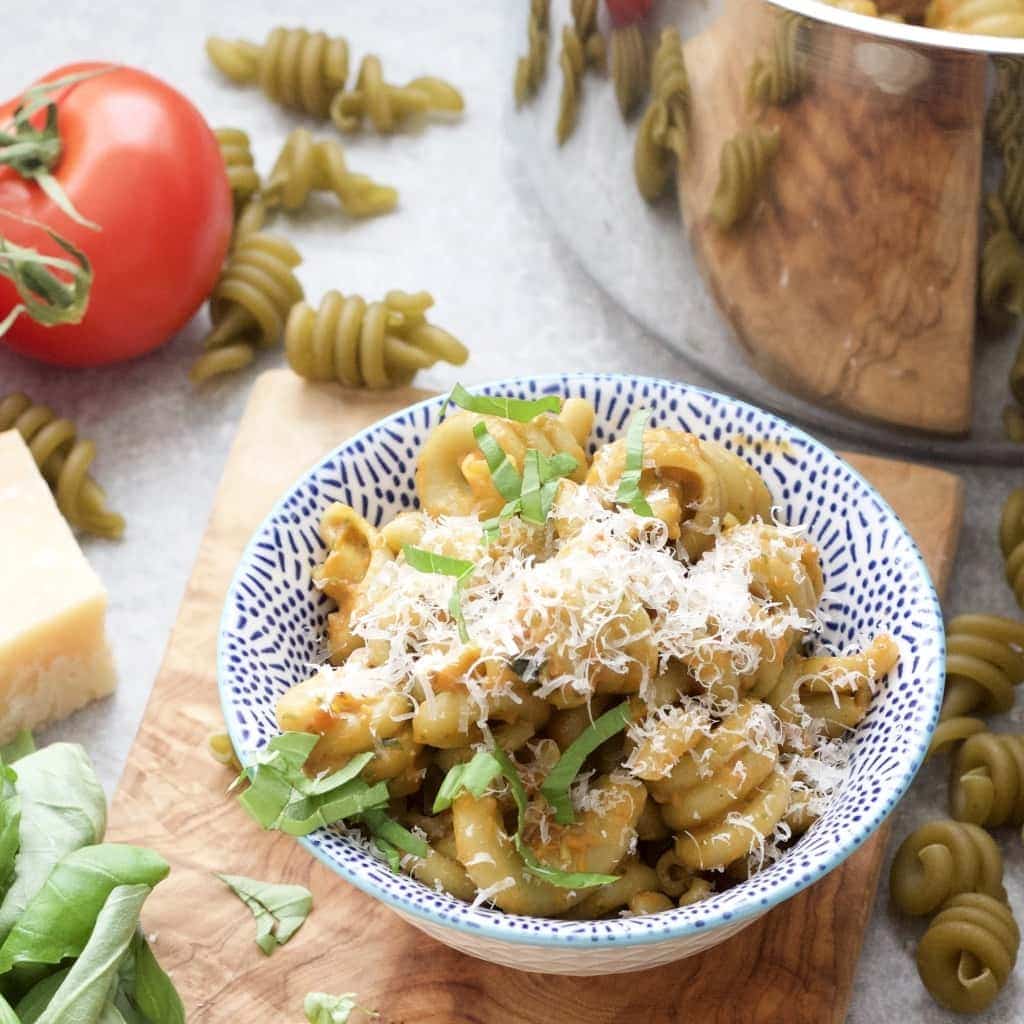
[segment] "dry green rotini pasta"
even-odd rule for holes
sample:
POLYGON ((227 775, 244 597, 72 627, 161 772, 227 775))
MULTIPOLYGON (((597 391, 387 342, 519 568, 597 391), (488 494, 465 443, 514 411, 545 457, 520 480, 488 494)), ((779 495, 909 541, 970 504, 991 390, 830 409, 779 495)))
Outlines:
POLYGON ((753 208, 761 185, 780 147, 781 133, 778 127, 764 130, 755 126, 742 130, 723 144, 720 160, 719 178, 712 200, 709 212, 712 219, 721 230, 728 230, 744 219, 753 208))
POLYGON ((929 925, 918 947, 917 964, 922 981, 932 997, 942 1005, 956 1012, 975 1013, 986 1010, 1005 984, 1015 964, 1020 941, 1019 931, 1008 904, 984 893, 964 893, 951 898, 929 925))
POLYGON ((514 93, 517 106, 521 106, 538 91, 546 71, 549 37, 548 31, 549 19, 549 0, 530 0, 527 25, 528 39, 528 47, 526 55, 517 60, 514 83, 514 93))
POLYGON ((358 295, 344 296, 336 291, 329 291, 317 309, 302 301, 292 308, 285 330, 285 349, 290 366, 300 376, 314 380, 334 380, 351 387, 387 388, 407 384, 417 372, 442 360, 461 366, 468 357, 468 350, 449 333, 427 322, 425 313, 434 302, 430 294, 390 291, 381 302, 368 303, 358 295))
POLYGON ((344 87, 348 75, 349 59, 348 45, 345 39, 303 29, 278 27, 272 30, 262 46, 243 40, 228 40, 211 36, 206 43, 206 51, 211 61, 223 74, 240 84, 258 83, 268 98, 286 107, 299 110, 317 117, 326 117, 334 95, 344 87))
POLYGON ((640 123, 634 149, 634 171, 639 191, 650 202, 660 197, 669 183, 676 161, 684 158, 687 151, 687 120, 690 97, 690 89, 679 30, 673 26, 662 30, 651 64, 651 100, 640 123))
MULTIPOLYGON (((1024 486, 1011 492, 1004 505, 1001 517, 999 535, 1001 552, 1006 560, 1006 579, 1013 591, 1018 604, 1024 607, 1024 486)), ((1018 638, 1018 644, 1024 647, 1024 642, 1018 638)))
POLYGON ((427 76, 416 78, 402 87, 385 82, 380 58, 371 54, 362 59, 356 83, 352 89, 339 91, 330 104, 330 116, 337 129, 347 133, 359 131, 367 119, 378 133, 390 133, 405 127, 411 120, 433 114, 460 115, 465 106, 461 93, 447 82, 439 78, 427 76))
POLYGON ((1003 170, 998 193, 999 199, 1005 212, 1005 220, 1018 238, 1024 236, 1024 149, 1015 144, 1008 152, 1003 161, 1003 170))
POLYGON ((261 184, 252 153, 248 134, 240 129, 232 128, 219 128, 214 133, 217 140, 226 169, 228 181, 232 194, 236 216, 260 189, 261 184))
POLYGON ((752 103, 783 105, 798 97, 805 89, 809 81, 808 57, 804 44, 805 29, 808 23, 805 18, 788 11, 778 11, 775 15, 774 35, 770 53, 755 58, 748 75, 747 88, 748 100, 752 103))
POLYGON ((974 824, 945 819, 928 822, 909 834, 897 849, 890 871, 890 892, 895 906, 904 913, 918 916, 933 913, 950 897, 965 892, 981 892, 998 899, 1006 899, 1003 884, 1003 860, 998 845, 988 832, 974 824))
POLYGON ((649 68, 646 45, 640 26, 636 22, 613 29, 610 36, 610 69, 617 101, 622 117, 627 118, 642 101, 647 91, 649 80, 649 68))
POLYGON ((88 472, 97 452, 94 443, 78 437, 76 427, 71 421, 59 417, 47 406, 35 403, 24 393, 12 393, 0 399, 0 432, 15 429, 22 435, 44 478, 54 492, 59 509, 71 526, 81 531, 110 539, 120 538, 124 531, 124 518, 108 509, 106 495, 88 472))
POLYGON ((579 109, 584 71, 589 65, 603 73, 606 68, 606 50, 603 36, 596 29, 597 0, 572 0, 573 25, 563 27, 559 64, 562 74, 562 86, 556 130, 556 139, 561 146, 568 139, 575 127, 579 109))
POLYGON ((985 733, 971 735, 961 745, 954 760, 950 783, 950 805, 952 816, 958 820, 990 827, 1024 824, 1024 735, 985 733))
POLYGON ((296 128, 288 136, 263 189, 261 198, 268 210, 280 207, 290 212, 302 208, 312 191, 331 191, 337 196, 344 211, 352 217, 374 216, 394 210, 399 196, 394 188, 376 183, 365 175, 351 172, 346 166, 344 150, 337 139, 316 139, 308 129, 296 128))
POLYGON ((986 134, 998 147, 1005 157, 1019 147, 1024 136, 1024 60, 1017 57, 994 57, 997 73, 997 86, 990 102, 986 118, 986 134))
POLYGON ((1005 326, 1009 318, 1024 315, 1024 248, 1011 228, 1002 201, 991 195, 986 203, 989 213, 990 229, 982 249, 979 276, 979 298, 981 310, 986 322, 994 327, 1005 326))
POLYGON ((984 723, 976 716, 999 714, 1008 711, 1014 704, 1014 687, 1024 681, 1024 623, 993 615, 971 614, 954 617, 947 625, 947 655, 945 693, 938 726, 929 748, 929 756, 942 751, 968 737, 985 729, 984 723))
POLYGON ((289 311, 303 297, 303 289, 292 271, 301 261, 300 255, 290 243, 274 236, 257 232, 239 239, 211 296, 210 307, 212 329, 204 340, 205 353, 195 362, 190 372, 190 379, 196 384, 218 375, 242 369, 253 361, 257 349, 279 344, 289 311))
MULTIPOLYGON (((1024 409, 1014 405, 1007 405, 1003 411, 1003 423, 1005 436, 1011 441, 1024 444, 1024 409)), ((1024 365, 1024 345, 1017 360, 1024 365)))

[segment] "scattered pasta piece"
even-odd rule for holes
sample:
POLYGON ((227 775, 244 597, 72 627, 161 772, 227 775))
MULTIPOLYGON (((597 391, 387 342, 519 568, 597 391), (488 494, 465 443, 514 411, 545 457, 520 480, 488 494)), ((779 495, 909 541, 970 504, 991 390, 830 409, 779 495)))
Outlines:
POLYGON ((805 89, 809 81, 808 60, 804 39, 808 20, 789 11, 777 11, 775 18, 772 48, 769 54, 755 58, 748 75, 747 88, 748 100, 752 103, 783 105, 798 97, 805 89))
POLYGON ((425 292, 410 294, 398 291, 388 292, 383 301, 368 303, 360 297, 332 291, 325 295, 318 310, 303 301, 292 307, 285 329, 285 347, 289 364, 297 374, 311 380, 334 380, 351 387, 383 388, 400 386, 410 382, 417 372, 442 360, 458 365, 464 364, 469 354, 464 345, 447 332, 427 322, 425 313, 433 303, 433 298, 425 292))
POLYGON ((189 377, 197 385, 215 376, 240 370, 252 362, 258 349, 274 346, 280 342, 288 312, 304 295, 293 269, 302 261, 300 255, 289 242, 271 235, 256 232, 238 240, 212 293, 209 306, 212 328, 202 343, 206 351, 192 366, 189 377))
POLYGON ((997 899, 1005 900, 1006 894, 1002 884, 1003 860, 998 845, 989 833, 977 825, 949 820, 936 820, 920 826, 903 840, 896 852, 890 872, 890 891, 894 904, 903 913, 920 916, 933 913, 952 896, 968 892, 980 892, 997 899))
POLYGON ((573 24, 563 27, 559 65, 562 72, 562 89, 560 94, 558 119, 556 125, 556 137, 560 146, 565 143, 574 130, 580 105, 583 75, 587 67, 592 67, 603 73, 606 68, 606 51, 604 38, 596 29, 597 9, 597 0, 573 0, 571 5, 573 24))
POLYGON ((649 82, 649 70, 646 45, 640 26, 635 22, 631 24, 613 28, 610 37, 610 69, 618 106, 624 119, 628 117, 642 101, 647 91, 649 82))
POLYGON ((517 107, 522 105, 537 93, 546 72, 549 38, 548 28, 550 0, 530 0, 527 24, 528 42, 527 54, 517 60, 514 83, 514 94, 517 107))
POLYGON ((234 203, 236 218, 245 206, 260 189, 261 185, 259 174, 256 170, 249 137, 243 130, 232 128, 220 128, 214 133, 222 154, 234 203))
POLYGON ((1024 248, 1009 224, 1003 202, 992 195, 988 201, 990 228, 982 249, 979 277, 979 300, 981 311, 987 323, 996 328, 1005 327, 1010 318, 1024 315, 1024 248))
POLYGON ((321 118, 327 117, 332 99, 344 86, 348 75, 349 59, 348 45, 345 39, 299 28, 289 29, 279 27, 272 30, 262 46, 242 40, 231 41, 211 36, 206 43, 206 51, 212 63, 231 80, 240 84, 258 83, 268 98, 284 106, 321 118))
POLYGON ((955 758, 950 781, 950 804, 952 816, 958 820, 991 827, 1006 825, 1021 826, 1024 822, 1024 736, 984 732, 969 736, 960 747, 955 758))
POLYGON ((730 230, 747 216, 755 204, 759 190, 780 147, 781 135, 778 126, 768 130, 752 127, 741 131, 724 143, 722 148, 718 183, 715 190, 709 212, 711 218, 722 231, 730 230))
POLYGON ((124 532, 125 522, 123 517, 109 510, 105 494, 89 473, 96 451, 94 442, 78 438, 76 426, 69 420, 59 417, 47 406, 35 403, 24 393, 12 393, 0 400, 0 432, 15 429, 22 435, 43 476, 54 492, 61 513, 71 526, 83 532, 110 539, 119 539, 124 532))
POLYGON ((1013 591, 1019 605, 1024 608, 1024 488, 1017 488, 1009 496, 1003 507, 999 532, 1001 550, 1006 562, 1006 579, 1013 591))
POLYGON ((951 898, 931 922, 918 947, 917 964, 922 981, 933 998, 943 1006, 960 1013, 976 1013, 984 1011, 993 1001, 1009 977, 1015 964, 1020 941, 1019 930, 1008 905, 1003 901, 982 893, 965 893, 951 898))
POLYGON ((680 36, 677 27, 668 27, 662 30, 651 66, 651 85, 652 97, 639 126, 634 151, 634 173, 639 190, 644 198, 652 203, 662 195, 670 182, 676 162, 685 158, 688 144, 687 121, 690 98, 690 89, 680 36))
POLYGON ((367 119, 377 133, 388 134, 406 127, 412 121, 436 114, 459 115, 464 110, 464 101, 458 90, 442 79, 428 76, 416 78, 402 87, 385 82, 380 58, 370 55, 363 58, 355 85, 351 90, 341 90, 334 96, 329 109, 331 119, 339 130, 348 133, 359 131, 367 119))

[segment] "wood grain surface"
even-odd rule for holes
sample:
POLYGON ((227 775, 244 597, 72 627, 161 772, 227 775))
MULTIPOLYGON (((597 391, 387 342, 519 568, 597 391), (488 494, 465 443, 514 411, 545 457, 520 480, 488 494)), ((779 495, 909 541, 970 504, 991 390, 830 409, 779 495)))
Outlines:
POLYGON ((716 23, 684 44, 692 94, 690 155, 679 168, 678 189, 690 236, 709 285, 756 366, 785 388, 875 419, 945 433, 964 433, 970 426, 978 229, 986 57, 980 55, 891 44, 821 22, 811 22, 803 37, 811 82, 803 95, 784 107, 752 108, 746 97, 747 75, 753 55, 770 50, 776 8, 759 0, 730 0, 716 23), (781 147, 765 178, 758 203, 746 221, 723 233, 706 214, 717 182, 722 143, 754 123, 781 129, 781 147))
MULTIPOLYGON (((521 1024, 644 1022, 819 1024, 843 1020, 884 849, 884 835, 875 839, 824 880, 759 920, 731 941, 693 959, 635 975, 580 979, 519 973, 471 959, 427 938, 369 897, 344 883, 287 836, 262 833, 225 792, 231 775, 204 752, 207 734, 223 728, 215 679, 215 653, 220 610, 234 567, 249 536, 283 490, 331 447, 382 416, 423 396, 414 390, 356 395, 328 385, 306 385, 285 369, 265 374, 257 381, 223 475, 214 508, 150 702, 112 807, 111 837, 155 847, 172 863, 172 873, 146 904, 143 925, 180 990, 193 1022, 225 1024, 299 1021, 305 993, 357 991, 363 1004, 380 1010, 384 1024, 521 1024), (215 871, 304 884, 314 892, 315 909, 295 939, 267 959, 256 948, 250 912, 214 876, 215 871)), ((850 460, 880 488, 911 528, 941 589, 948 577, 959 528, 962 500, 960 479, 934 469, 853 455, 850 460)))

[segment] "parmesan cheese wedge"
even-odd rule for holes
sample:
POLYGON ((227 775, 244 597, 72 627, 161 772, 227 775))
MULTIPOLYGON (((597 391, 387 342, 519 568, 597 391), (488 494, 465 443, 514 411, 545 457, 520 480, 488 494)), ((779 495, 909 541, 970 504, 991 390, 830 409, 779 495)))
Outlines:
POLYGON ((7 741, 21 728, 35 728, 62 718, 90 702, 112 692, 116 684, 115 668, 105 636, 106 590, 86 560, 19 432, 0 433, 0 743, 7 741))

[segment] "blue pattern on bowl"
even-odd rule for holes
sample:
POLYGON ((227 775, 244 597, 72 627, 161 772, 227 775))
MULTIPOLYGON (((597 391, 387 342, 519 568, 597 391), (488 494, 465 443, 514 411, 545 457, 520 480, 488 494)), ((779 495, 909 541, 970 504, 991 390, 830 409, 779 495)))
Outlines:
MULTIPOLYGON (((843 645, 885 630, 898 640, 902 658, 858 730, 848 779, 824 817, 779 862, 740 885, 697 904, 647 917, 586 922, 537 919, 471 907, 390 870, 334 830, 323 829, 299 841, 344 878, 437 934, 451 928, 495 942, 526 943, 554 948, 632 946, 730 929, 799 892, 836 867, 874 832, 904 793, 923 760, 941 703, 945 651, 941 609, 917 547, 887 504, 861 476, 826 447, 778 417, 731 398, 675 382, 610 374, 549 375, 498 382, 474 390, 523 398, 547 394, 588 398, 598 410, 591 448, 621 436, 634 409, 651 408, 651 425, 678 428, 718 441, 753 464, 764 476, 784 522, 802 525, 821 550, 827 590, 821 608, 826 640, 843 645)), ((384 419, 341 445, 306 474, 281 499, 247 546, 227 596, 219 635, 218 678, 224 716, 235 747, 244 764, 276 733, 273 705, 288 687, 305 679, 322 652, 327 616, 334 604, 312 587, 311 572, 326 550, 317 533, 320 514, 332 501, 348 502, 376 526, 414 504, 414 456, 438 419, 441 398, 425 401, 384 419)))

